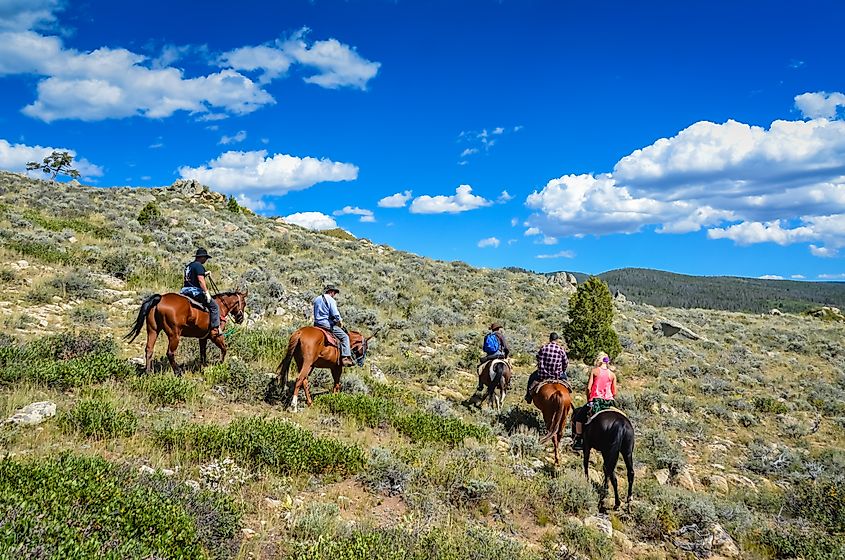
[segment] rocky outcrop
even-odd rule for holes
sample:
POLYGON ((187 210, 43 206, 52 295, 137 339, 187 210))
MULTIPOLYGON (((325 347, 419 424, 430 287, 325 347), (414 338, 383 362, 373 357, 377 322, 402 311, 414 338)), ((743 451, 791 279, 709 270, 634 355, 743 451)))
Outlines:
POLYGON ((664 336, 669 337, 679 334, 684 337, 693 340, 705 340, 704 338, 678 322, 662 319, 655 322, 652 327, 655 333, 660 333, 664 336))
POLYGON ((24 425, 28 426, 40 424, 48 418, 56 415, 56 404, 50 401, 34 402, 20 409, 12 416, 7 419, 6 422, 18 425, 24 425))
POLYGON ((839 308, 831 306, 824 306, 822 307, 808 312, 809 315, 813 317, 831 321, 845 321, 845 316, 839 308))
MULTIPOLYGON (((186 197, 200 197, 212 202, 222 202, 226 200, 225 195, 210 190, 208 186, 204 185, 195 179, 179 179, 169 186, 166 190, 177 193, 186 197)), ((169 202, 174 203, 173 198, 169 202)))
POLYGON ((780 316, 784 314, 779 310, 780 309, 775 308, 774 308, 769 311, 769 315, 774 316, 780 316))
POLYGON ((562 271, 546 275, 546 282, 549 284, 561 286, 568 290, 575 290, 577 287, 577 280, 573 274, 562 271))

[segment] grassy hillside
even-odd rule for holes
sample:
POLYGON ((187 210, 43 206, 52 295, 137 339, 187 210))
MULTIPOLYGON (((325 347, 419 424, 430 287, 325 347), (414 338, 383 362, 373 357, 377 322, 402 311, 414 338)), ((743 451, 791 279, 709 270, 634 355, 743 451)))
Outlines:
MULTIPOLYGON (((827 305, 845 309, 845 282, 812 282, 785 280, 769 280, 722 276, 691 276, 656 270, 637 268, 625 268, 604 272, 598 276, 610 285, 611 292, 620 291, 632 300, 662 307, 700 308, 765 313, 774 308, 784 312, 798 313, 827 305)), ((573 273, 580 283, 590 276, 580 273, 573 273)))
MULTIPOLYGON (((223 197, 191 186, 174 189, 100 189, 36 181, 0 172, 0 408, 7 416, 32 401, 54 401, 58 414, 36 427, 4 425, 0 433, 0 557, 109 558, 521 559, 742 557, 749 558, 842 558, 845 435, 845 325, 798 315, 771 317, 731 312, 651 307, 626 291, 635 303, 617 303, 614 325, 626 350, 618 360, 621 403, 637 431, 635 500, 630 510, 602 513, 598 508, 599 465, 592 465, 590 483, 581 474, 580 455, 564 452, 560 469, 550 465, 550 449, 537 443, 544 429, 536 411, 519 399, 538 344, 567 319, 567 292, 538 275, 517 271, 485 270, 427 259, 368 242, 312 232, 275 220, 227 210, 223 197), (145 294, 178 288, 181 269, 197 244, 208 247, 220 288, 249 288, 249 320, 229 336, 230 358, 226 364, 197 367, 197 341, 184 340, 177 358, 189 367, 185 377, 139 375, 130 359, 142 356, 143 339, 129 345, 119 342, 145 294), (315 406, 297 414, 263 402, 264 391, 292 330, 308 322, 308 301, 329 281, 341 285, 341 308, 351 326, 367 331, 384 326, 363 369, 346 370, 340 396, 325 394, 330 385, 325 372, 314 372, 315 406), (516 351, 517 375, 501 415, 462 404, 476 386, 473 371, 486 324, 502 321, 516 351), (665 338, 652 331, 653 321, 666 318, 683 323, 707 340, 665 338), (136 218, 147 203, 157 204, 161 216, 142 226, 136 218)), ((580 405, 587 371, 582 364, 570 366, 580 405)), ((166 364, 159 343, 157 367, 166 364)))

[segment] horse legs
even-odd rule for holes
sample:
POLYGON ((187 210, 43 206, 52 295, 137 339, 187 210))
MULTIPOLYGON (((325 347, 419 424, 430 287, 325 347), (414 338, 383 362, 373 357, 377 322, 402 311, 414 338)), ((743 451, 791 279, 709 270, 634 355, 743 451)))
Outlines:
POLYGON ((605 476, 604 486, 606 494, 608 483, 608 479, 614 490, 614 510, 619 508, 621 503, 619 498, 617 477, 615 471, 618 460, 619 452, 612 445, 610 449, 603 452, 603 468, 605 476))
POLYGON ((219 335, 211 340, 219 349, 221 353, 221 363, 223 363, 226 357, 227 353, 227 347, 225 342, 225 338, 221 335, 219 335))
POLYGON ((182 372, 180 367, 176 361, 175 356, 179 343, 179 332, 173 332, 171 333, 167 333, 168 339, 168 349, 166 355, 175 375, 181 376, 182 372))
POLYGON ((627 502, 629 507, 632 499, 633 486, 634 482, 634 468, 633 463, 632 450, 625 450, 623 454, 623 458, 626 466, 628 483, 627 502))
POLYGON ((204 338, 199 340, 200 362, 201 367, 205 366, 207 363, 206 353, 208 340, 204 338))
POLYGON ((555 466, 559 466, 560 462, 559 461, 559 437, 556 432, 552 438, 554 449, 554 454, 555 466))
MULTIPOLYGON (((307 375, 303 381, 303 388, 305 393, 307 405, 310 407, 313 403, 312 398, 310 392, 310 384, 307 375)), ((308 376, 313 372, 313 368, 309 372, 308 376)))
POLYGON ((341 388, 340 384, 340 380, 343 367, 338 366, 331 369, 331 371, 334 383, 332 391, 333 394, 339 393, 341 388))
POLYGON ((147 341, 145 351, 145 370, 147 374, 152 374, 152 364, 155 344, 157 340, 158 332, 156 329, 148 325, 147 330, 147 341))

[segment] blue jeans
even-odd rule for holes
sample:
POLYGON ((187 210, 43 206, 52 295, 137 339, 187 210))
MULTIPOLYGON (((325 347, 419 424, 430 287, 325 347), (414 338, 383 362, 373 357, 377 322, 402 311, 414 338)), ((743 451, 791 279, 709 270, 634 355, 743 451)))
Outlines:
POLYGON ((336 325, 329 326, 322 324, 315 324, 315 326, 328 330, 338 339, 340 346, 341 357, 352 357, 349 335, 340 327, 336 325))
POLYGON ((213 298, 208 302, 206 302, 203 292, 199 288, 191 287, 185 287, 181 289, 180 293, 200 302, 204 303, 208 306, 210 314, 210 328, 218 328, 220 324, 220 315, 218 303, 213 298))

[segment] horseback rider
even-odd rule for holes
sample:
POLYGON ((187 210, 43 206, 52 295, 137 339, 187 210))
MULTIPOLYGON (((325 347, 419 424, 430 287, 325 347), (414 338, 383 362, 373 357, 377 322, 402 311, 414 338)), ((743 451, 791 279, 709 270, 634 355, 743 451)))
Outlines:
MULTIPOLYGON (((505 338, 502 325, 495 322, 490 325, 490 331, 484 338, 483 349, 485 356, 480 360, 479 371, 481 371, 481 365, 489 361, 496 359, 505 359, 509 357, 510 353, 510 349, 505 338)), ((483 390, 483 384, 479 375, 478 385, 476 389, 477 392, 483 390)))
POLYGON ((210 295, 206 282, 206 278, 210 278, 210 273, 205 269, 204 265, 211 257, 205 248, 198 248, 194 257, 196 259, 187 265, 184 270, 184 283, 180 293, 200 302, 205 302, 210 312, 210 339, 219 336, 220 316, 219 306, 210 295))
POLYGON ((610 363, 610 359, 606 353, 600 352, 594 363, 594 367, 591 371, 587 387, 587 404, 575 411, 573 415, 573 422, 575 426, 575 436, 573 444, 573 450, 583 450, 583 425, 589 417, 603 410, 616 406, 615 397, 617 392, 616 375, 610 363))
POLYGON ((339 312, 335 298, 340 292, 336 286, 328 285, 323 294, 316 297, 313 302, 314 325, 329 331, 337 338, 340 343, 341 359, 341 365, 345 367, 353 366, 354 362, 352 356, 349 336, 342 325, 342 318, 339 312))
POLYGON ((549 336, 549 342, 542 346, 537 353, 537 370, 529 376, 526 391, 525 400, 530 405, 532 401, 532 387, 537 383, 545 380, 554 379, 564 381, 569 380, 566 371, 568 364, 568 358, 565 351, 564 342, 558 333, 552 332, 549 336))

